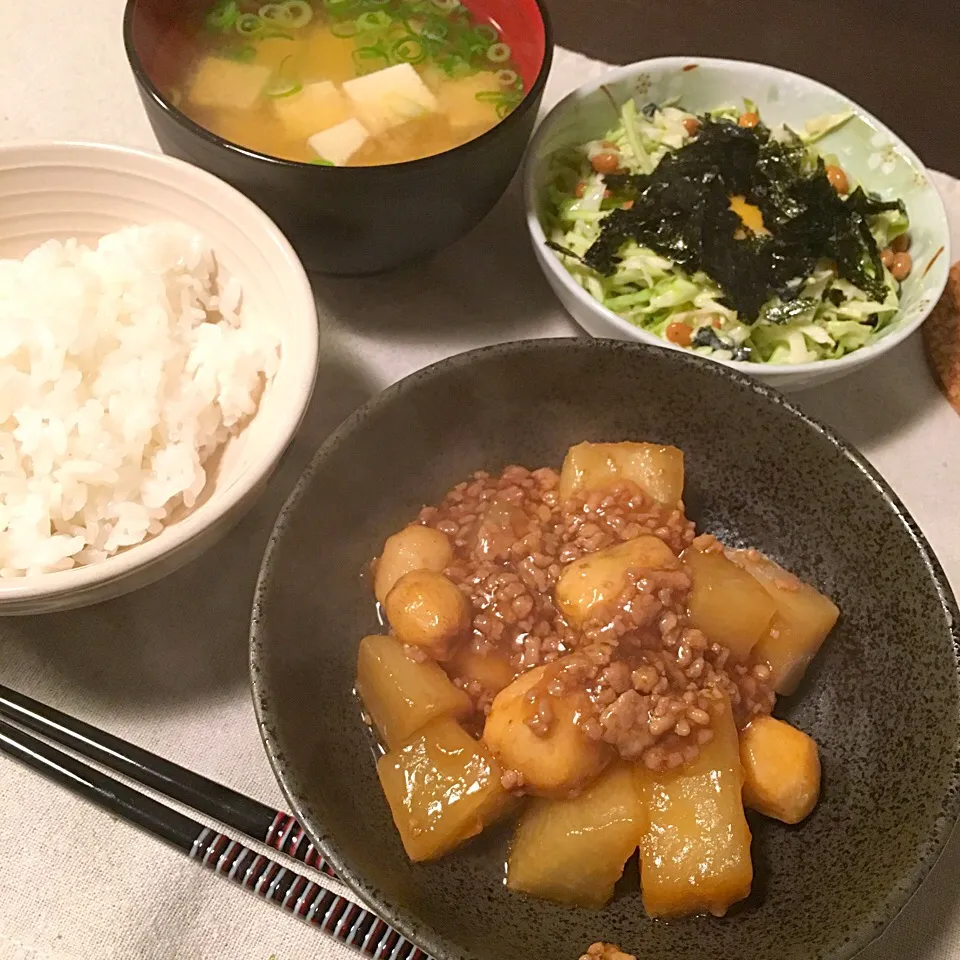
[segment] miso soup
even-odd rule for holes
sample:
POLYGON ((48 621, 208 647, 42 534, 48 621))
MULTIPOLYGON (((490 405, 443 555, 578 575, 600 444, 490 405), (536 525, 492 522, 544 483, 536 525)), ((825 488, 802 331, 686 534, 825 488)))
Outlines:
POLYGON ((283 159, 328 165, 365 166, 403 162, 441 153, 484 134, 517 107, 526 91, 511 49, 495 22, 480 20, 458 0, 289 0, 264 4, 235 0, 219 0, 191 30, 191 43, 175 84, 165 91, 179 109, 201 126, 240 146, 283 159))

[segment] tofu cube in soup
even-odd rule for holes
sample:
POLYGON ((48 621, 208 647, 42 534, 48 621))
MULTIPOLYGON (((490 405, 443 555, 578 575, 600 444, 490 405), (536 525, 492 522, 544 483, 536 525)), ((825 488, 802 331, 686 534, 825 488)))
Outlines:
POLYGON ((651 823, 640 845, 642 898, 647 913, 654 917, 673 917, 708 911, 718 917, 749 894, 752 885, 751 834, 745 818, 741 793, 743 785, 738 734, 729 704, 724 699, 712 713, 714 739, 702 748, 696 761, 670 772, 653 772, 637 764, 635 768, 638 784, 646 800, 651 823))
POLYGON ((424 569, 440 572, 449 565, 453 557, 453 548, 447 536, 438 530, 418 524, 411 524, 386 539, 382 553, 375 565, 374 590, 377 599, 381 604, 385 603, 387 595, 400 577, 412 571, 424 569))
POLYGON ((511 846, 507 867, 507 887, 570 906, 601 908, 611 899, 615 884, 622 874, 625 863, 635 852, 647 826, 647 809, 639 793, 630 764, 618 763, 612 766, 575 798, 567 800, 534 799, 523 812, 511 846))
POLYGON ((607 489, 618 482, 631 481, 654 499, 665 504, 676 504, 683 498, 684 462, 682 451, 675 447, 646 443, 623 442, 619 443, 585 443, 569 448, 562 467, 559 490, 561 501, 578 494, 607 489))
POLYGON ((423 649, 436 660, 448 659, 458 641, 464 637, 470 625, 470 609, 467 599, 454 583, 441 573, 425 569, 412 571, 402 576, 395 584, 387 596, 384 611, 393 631, 401 642, 423 649))
POLYGON ((377 765, 378 774, 395 823, 408 856, 415 861, 429 860, 441 856, 478 833, 512 806, 513 799, 501 785, 501 767, 484 744, 474 740, 450 717, 433 721, 410 738, 380 758, 377 765))
POLYGON ((410 63, 401 63, 348 81, 343 84, 343 91, 351 102, 358 118, 371 133, 376 135, 429 113, 436 113, 439 109, 438 100, 410 63))
POLYGON ((575 626, 582 626, 593 616, 605 616, 627 585, 629 571, 678 571, 682 565, 665 542, 654 536, 641 536, 634 539, 588 554, 566 566, 556 585, 556 603, 569 622, 575 626))
POLYGON ((272 75, 271 69, 266 66, 241 62, 215 57, 206 57, 200 64, 194 75, 186 97, 193 106, 205 108, 218 108, 244 110, 252 108, 261 95, 272 75))
POLYGON ((343 123, 350 118, 350 108, 346 100, 333 82, 323 81, 305 85, 302 90, 290 96, 277 98, 273 102, 274 112, 283 125, 287 134, 293 139, 305 139, 343 123))
POLYGON ((546 797, 565 798, 575 793, 599 774, 612 758, 612 749, 608 744, 588 738, 577 721, 586 708, 586 694, 580 691, 555 696, 548 693, 550 681, 565 669, 571 658, 566 657, 523 673, 495 697, 485 724, 483 738, 506 770, 516 771, 525 792, 546 797))
POLYGON ((712 641, 725 645, 738 660, 745 660, 762 636, 767 632, 776 611, 776 605, 768 593, 755 578, 725 556, 722 550, 704 551, 691 547, 682 554, 683 565, 693 581, 688 603, 691 624, 702 631, 712 641))
POLYGON ((744 775, 744 801, 747 806, 765 815, 789 824, 796 824, 808 816, 816 804, 820 790, 821 766, 816 742, 805 733, 782 721, 769 716, 755 718, 742 732, 740 752, 744 775))
POLYGON ((361 640, 358 656, 357 692, 380 735, 389 747, 396 746, 432 720, 441 716, 463 717, 473 709, 469 697, 454 685, 442 668, 432 661, 416 662, 407 656, 401 643, 392 636, 372 635, 361 640))
POLYGON ((335 166, 343 166, 356 153, 360 150, 370 137, 368 130, 356 118, 351 118, 341 123, 312 135, 307 140, 308 145, 319 158, 335 166))
POLYGON ((744 550, 729 554, 731 558, 757 579, 774 601, 776 612, 770 627, 754 649, 754 657, 770 665, 775 689, 778 694, 790 695, 796 689, 807 667, 817 653, 838 619, 839 610, 832 601, 773 561, 752 550, 744 550))
POLYGON ((496 104, 489 99, 483 99, 483 94, 499 94, 502 88, 496 74, 489 71, 482 71, 473 75, 456 80, 449 80, 440 86, 438 94, 439 109, 446 114, 449 123, 453 128, 488 127, 497 122, 496 104))

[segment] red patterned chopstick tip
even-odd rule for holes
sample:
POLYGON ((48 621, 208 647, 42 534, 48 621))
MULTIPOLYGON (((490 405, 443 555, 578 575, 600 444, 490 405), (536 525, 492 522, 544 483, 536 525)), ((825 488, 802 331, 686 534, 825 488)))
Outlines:
POLYGON ((303 827, 292 815, 278 811, 263 841, 269 846, 331 877, 335 877, 334 871, 309 840, 303 827))
MULTIPOLYGON (((225 835, 204 827, 194 841, 188 855, 206 867, 312 925, 374 960, 429 960, 426 954, 371 912, 225 835)), ((293 821, 295 827, 275 821, 266 841, 272 847, 294 856, 287 848, 298 831, 302 837, 302 829, 290 815, 277 814, 293 821)), ((314 847, 296 840, 296 847, 314 847)), ((329 866, 320 858, 319 863, 329 872, 329 866)))

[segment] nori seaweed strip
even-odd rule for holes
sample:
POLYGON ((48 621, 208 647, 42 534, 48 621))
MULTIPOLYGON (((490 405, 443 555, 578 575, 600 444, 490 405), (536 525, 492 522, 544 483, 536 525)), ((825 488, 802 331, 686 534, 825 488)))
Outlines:
MULTIPOLYGON (((822 158, 813 162, 795 134, 776 140, 764 125, 743 129, 730 120, 704 120, 696 139, 667 154, 650 175, 608 175, 604 180, 617 202, 633 200, 631 209, 616 209, 603 219, 599 236, 581 260, 604 276, 614 273, 622 245, 630 239, 666 257, 691 274, 701 269, 722 287, 725 303, 735 309, 746 323, 755 322, 766 302, 774 295, 785 301, 795 300, 805 279, 823 258, 836 262, 838 275, 881 301, 886 293, 880 254, 869 228, 868 217, 887 210, 903 209, 901 201, 882 201, 858 188, 847 198, 840 197, 829 183, 822 158), (769 234, 753 234, 730 207, 730 198, 737 194, 758 207, 769 234)), ((801 310, 796 307, 783 311, 784 318, 801 310)))

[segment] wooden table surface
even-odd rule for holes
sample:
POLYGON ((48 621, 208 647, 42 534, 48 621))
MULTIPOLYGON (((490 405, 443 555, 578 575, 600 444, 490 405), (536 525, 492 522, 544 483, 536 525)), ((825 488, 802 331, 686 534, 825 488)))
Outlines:
POLYGON ((558 44, 593 57, 619 63, 676 54, 726 57, 764 62, 805 74, 840 90, 880 118, 910 144, 927 165, 960 177, 960 0, 657 0, 547 0, 558 44))

